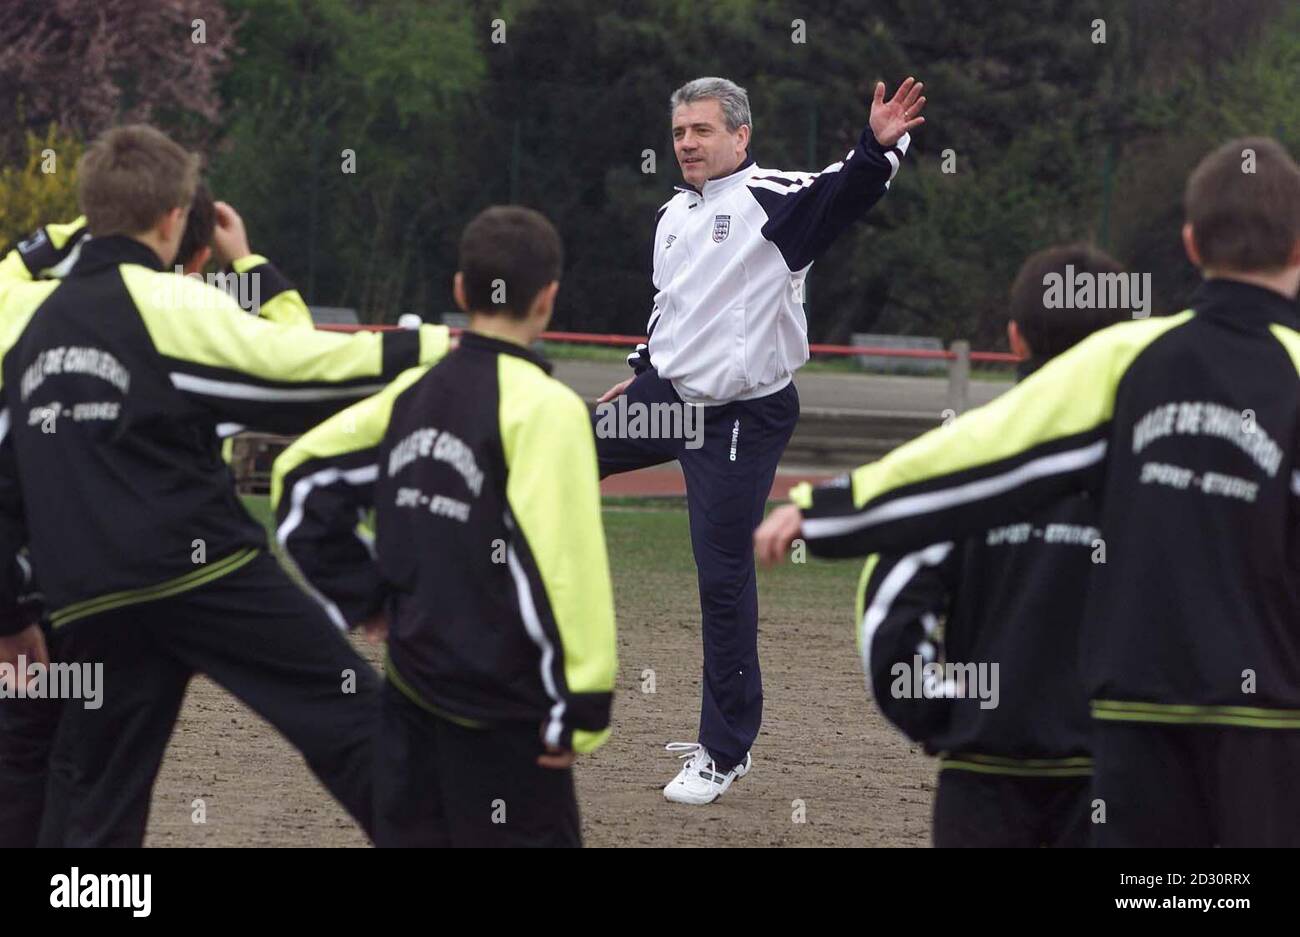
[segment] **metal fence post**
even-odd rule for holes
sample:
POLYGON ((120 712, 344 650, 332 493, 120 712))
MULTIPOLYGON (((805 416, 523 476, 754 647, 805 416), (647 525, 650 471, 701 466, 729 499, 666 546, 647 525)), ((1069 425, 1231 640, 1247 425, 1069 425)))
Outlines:
POLYGON ((970 375, 970 343, 965 340, 956 340, 950 344, 949 349, 956 357, 948 360, 948 405, 958 416, 969 407, 970 375))

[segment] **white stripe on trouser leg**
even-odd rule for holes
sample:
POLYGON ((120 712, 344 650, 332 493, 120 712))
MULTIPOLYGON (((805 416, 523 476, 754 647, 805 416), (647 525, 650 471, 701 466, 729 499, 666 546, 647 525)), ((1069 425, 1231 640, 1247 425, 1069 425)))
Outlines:
POLYGON ((9 408, 0 409, 0 442, 1 444, 9 432, 10 426, 10 419, 9 408))
MULTIPOLYGON (((291 508, 284 521, 277 529, 276 536, 284 557, 296 567, 287 540, 300 525, 305 515, 305 503, 313 489, 329 485, 341 480, 347 484, 357 485, 374 482, 378 476, 378 463, 347 470, 334 467, 323 469, 299 480, 293 487, 291 494, 291 508)), ((311 584, 299 567, 299 575, 305 590, 322 605, 330 619, 340 630, 347 631, 347 623, 339 608, 311 584)), ((358 532, 358 537, 373 556, 373 549, 358 532)))
POLYGON ((1021 466, 998 475, 945 489, 901 498, 864 512, 842 517, 806 518, 802 524, 802 535, 807 540, 817 540, 845 535, 886 522, 939 511, 999 495, 1032 481, 1085 468, 1104 460, 1108 441, 1100 440, 1088 446, 1037 458, 1021 466))
POLYGON ((868 691, 874 694, 870 658, 870 648, 876 632, 887 616, 891 607, 906 586, 923 567, 931 567, 941 564, 955 545, 950 541, 932 545, 922 550, 905 555, 886 576, 869 607, 865 611, 861 625, 862 629, 861 651, 868 691))
MULTIPOLYGON (((1295 495, 1300 496, 1300 470, 1295 470, 1292 475, 1291 484, 1291 490, 1295 495)), ((0 432, 0 440, 4 437, 0 432)))
MULTIPOLYGON (((565 711, 565 704, 556 687, 552 671, 554 648, 544 632, 536 609, 527 575, 519 560, 513 544, 507 544, 507 560, 519 600, 520 612, 528 635, 541 651, 541 675, 544 687, 549 697, 553 700, 544 734, 544 740, 548 745, 559 746, 563 729, 562 719, 565 711)), ((517 530, 508 512, 505 519, 509 531, 517 530)))

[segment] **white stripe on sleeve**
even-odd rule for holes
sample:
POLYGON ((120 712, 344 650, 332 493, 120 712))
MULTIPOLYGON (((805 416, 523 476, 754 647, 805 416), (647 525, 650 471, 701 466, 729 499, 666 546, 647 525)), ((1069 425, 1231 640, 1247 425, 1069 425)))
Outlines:
POLYGON ((994 497, 1038 479, 1074 471, 1102 462, 1107 450, 1107 441, 1103 439, 1083 447, 1043 456, 1000 474, 948 488, 900 498, 864 512, 839 517, 807 518, 802 523, 802 533, 805 539, 815 540, 847 535, 886 522, 935 512, 994 497))

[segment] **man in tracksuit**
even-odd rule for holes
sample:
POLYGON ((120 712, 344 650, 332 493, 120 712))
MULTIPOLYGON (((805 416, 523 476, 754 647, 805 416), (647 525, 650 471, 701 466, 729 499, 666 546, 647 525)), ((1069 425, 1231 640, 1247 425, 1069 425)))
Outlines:
POLYGON ((458 347, 435 367, 408 370, 383 392, 344 411, 305 435, 277 458, 272 477, 279 541, 335 617, 389 636, 376 768, 376 844, 382 846, 579 846, 579 820, 570 767, 576 754, 592 751, 607 738, 616 663, 612 593, 602 527, 595 448, 586 407, 572 391, 549 376, 550 364, 528 349, 550 320, 562 262, 559 235, 538 212, 509 205, 487 209, 464 231, 454 289, 457 304, 472 316, 458 347), (371 507, 376 511, 373 550, 355 528, 371 507))
MULTIPOLYGON (((1104 558, 1097 498, 1084 491, 1072 493, 1021 520, 997 525, 958 542, 940 542, 915 552, 872 555, 864 568, 858 603, 859 646, 878 707, 896 725, 940 760, 932 833, 935 846, 1083 846, 1088 843, 1091 766, 1088 703, 1077 668, 1081 618, 1092 564, 1104 558)), ((1018 369, 1021 380, 1096 330, 1129 317, 1131 310, 1109 302, 1069 309, 1048 301, 1043 286, 1051 277, 1102 279, 1124 275, 1115 260, 1088 246, 1052 247, 1027 259, 1011 289, 1008 337, 1012 350, 1023 359, 1018 369)))
MULTIPOLYGON (((37 844, 46 797, 49 757, 63 701, 59 699, 0 699, 0 848, 31 847, 37 844)), ((199 276, 212 258, 214 237, 232 273, 244 276, 257 268, 275 278, 269 294, 251 312, 271 321, 313 328, 310 313, 300 296, 263 258, 248 251, 242 220, 230 205, 215 202, 204 181, 198 181, 174 264, 177 273, 199 276)), ((90 234, 83 216, 68 224, 48 224, 0 261, 0 278, 21 282, 44 278, 61 278, 73 269, 90 234)), ((0 635, 0 659, 16 656, 20 648, 29 659, 45 661, 49 632, 38 584, 26 555, 21 553, 13 569, 16 579, 11 588, 20 596, 21 618, 30 623, 16 635, 0 635), (12 656, 3 649, 7 641, 15 646, 12 656)))
POLYGON ((1100 496, 1106 560, 1094 566, 1083 630, 1081 674, 1092 705, 1094 774, 1093 842, 1102 845, 1300 845, 1300 812, 1294 808, 1294 779, 1300 772, 1300 341, 1300 170, 1282 146, 1267 138, 1232 140, 1205 158, 1189 178, 1183 245, 1206 279, 1188 310, 1172 316, 1118 324, 1086 339, 999 398, 829 485, 792 490, 793 504, 774 511, 755 534, 756 548, 764 562, 777 562, 796 536, 821 556, 845 556, 919 548, 945 537, 963 537, 1082 489, 1100 496))
POLYGON ((884 195, 911 141, 907 131, 923 123, 921 85, 908 78, 888 103, 881 83, 876 88, 868 125, 846 157, 817 174, 761 169, 748 153, 752 122, 746 90, 722 78, 700 78, 680 87, 671 97, 674 148, 686 185, 659 210, 653 248, 654 307, 647 326, 648 343, 628 358, 637 375, 609 389, 596 413, 597 448, 602 476, 678 460, 684 474, 701 603, 704 668, 698 742, 668 745, 688 760, 663 792, 668 800, 689 804, 711 803, 751 768, 750 749, 761 726, 762 688, 757 647, 757 590, 749 536, 762 515, 780 458, 798 420, 799 402, 792 375, 809 357, 801 291, 810 266, 834 240, 884 195), (702 415, 702 432, 686 433, 701 420, 682 412, 678 434, 642 431, 645 416, 690 407, 702 415), (604 405, 632 415, 620 427, 604 405))
MULTIPOLYGON (((102 666, 102 706, 66 699, 54 743, 43 842, 53 845, 137 845, 143 837, 152 784, 191 674, 203 671, 267 719, 301 750, 314 772, 366 830, 371 826, 370 724, 375 711, 377 680, 338 632, 266 552, 265 533, 238 501, 215 440, 222 423, 296 433, 378 388, 402 370, 440 356, 448 347, 445 329, 343 337, 291 329, 249 316, 227 294, 171 272, 198 175, 194 158, 151 127, 110 130, 89 148, 79 167, 79 197, 92 234, 63 280, 0 282, 0 378, 0 561, 28 546, 54 632, 49 656, 64 664, 102 666)), ((0 582, 0 633, 20 628, 14 588, 0 582)), ((284 293, 268 265, 261 276, 263 298, 284 293)), ((45 249, 40 239, 19 248, 25 255, 45 249)))

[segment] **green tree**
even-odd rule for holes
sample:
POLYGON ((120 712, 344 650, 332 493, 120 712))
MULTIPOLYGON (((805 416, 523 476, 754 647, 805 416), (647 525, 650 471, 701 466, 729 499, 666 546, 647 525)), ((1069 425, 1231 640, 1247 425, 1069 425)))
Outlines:
POLYGON ((288 270, 312 302, 356 306, 367 320, 390 319, 409 308, 427 314, 433 301, 425 257, 445 249, 443 219, 454 213, 463 193, 466 168, 460 142, 477 119, 470 94, 483 68, 471 35, 467 6, 455 3, 424 4, 413 0, 360 4, 338 0, 239 0, 230 4, 241 18, 239 37, 244 52, 223 88, 231 118, 212 169, 214 190, 244 212, 255 242, 288 270))
POLYGON ((42 135, 28 130, 24 135, 25 155, 21 162, 0 167, 0 250, 6 251, 14 244, 46 223, 70 221, 78 215, 76 191, 76 167, 82 148, 76 137, 51 124, 42 135))

